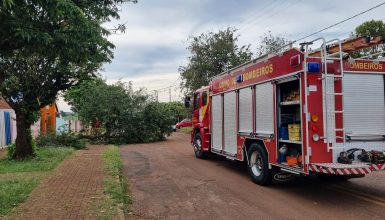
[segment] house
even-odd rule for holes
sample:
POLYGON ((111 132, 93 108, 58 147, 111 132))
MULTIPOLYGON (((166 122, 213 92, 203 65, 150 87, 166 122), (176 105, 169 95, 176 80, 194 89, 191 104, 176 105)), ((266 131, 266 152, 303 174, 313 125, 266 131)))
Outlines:
POLYGON ((65 123, 66 129, 66 131, 75 132, 75 133, 80 132, 83 130, 83 126, 77 114, 70 112, 63 112, 63 117, 62 117, 65 123))
POLYGON ((40 132, 44 134, 47 132, 56 132, 56 119, 58 111, 57 104, 55 103, 48 105, 40 109, 40 132))
MULTIPOLYGON (((0 149, 12 143, 15 143, 17 131, 16 126, 16 115, 14 111, 6 101, 0 96, 0 149)), ((31 126, 31 130, 33 137, 37 137, 41 133, 45 133, 49 131, 56 132, 56 124, 57 120, 56 118, 58 110, 56 103, 54 103, 44 107, 40 109, 40 119, 36 123, 31 126)))
POLYGON ((15 142, 17 132, 16 127, 16 115, 14 111, 5 100, 1 97, 0 98, 0 148, 4 148, 6 146, 15 142))
POLYGON ((40 117, 38 121, 34 124, 31 126, 32 136, 37 137, 40 133, 45 134, 48 132, 56 132, 56 119, 58 112, 58 108, 56 102, 53 103, 44 107, 40 109, 40 117))
POLYGON ((45 134, 48 132, 64 132, 62 131, 69 132, 67 131, 76 132, 80 132, 83 128, 83 127, 77 115, 71 112, 67 112, 59 111, 58 106, 55 102, 51 104, 46 106, 40 109, 40 119, 33 125, 31 127, 33 137, 37 137, 40 134, 45 134))

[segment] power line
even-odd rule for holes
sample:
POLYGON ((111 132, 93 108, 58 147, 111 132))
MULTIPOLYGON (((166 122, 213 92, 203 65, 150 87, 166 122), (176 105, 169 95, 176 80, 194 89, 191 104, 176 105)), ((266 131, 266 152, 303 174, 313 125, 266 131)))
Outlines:
POLYGON ((317 34, 331 28, 343 23, 354 18, 366 13, 383 5, 385 5, 385 2, 382 3, 377 5, 364 11, 363 11, 348 18, 334 24, 324 28, 313 33, 305 36, 305 37, 300 38, 292 42, 292 43, 305 39, 309 37, 317 34))
POLYGON ((265 26, 269 26, 269 24, 270 24, 274 22, 276 22, 272 19, 269 18, 279 15, 277 14, 282 14, 288 10, 289 9, 303 1, 304 0, 297 0, 297 2, 293 3, 289 2, 289 5, 288 6, 284 5, 284 9, 272 14, 266 18, 256 23, 257 24, 264 24, 265 26))
MULTIPOLYGON (((291 42, 291 44, 317 34, 322 32, 326 30, 341 24, 343 23, 359 16, 375 9, 383 5, 385 5, 385 2, 382 3, 377 5, 370 8, 366 10, 356 14, 352 16, 341 21, 326 27, 313 33, 300 38, 296 40, 291 42)), ((155 92, 156 96, 158 96, 158 92, 165 91, 167 91, 168 89, 169 95, 169 99, 171 102, 171 88, 176 87, 179 85, 176 83, 173 85, 172 85, 159 89, 153 90, 151 91, 155 92)), ((274 10, 277 7, 273 6, 275 7, 269 8, 274 10)), ((275 14, 273 11, 273 15, 275 14)), ((272 15, 270 14, 269 14, 270 16, 272 15)))
POLYGON ((270 11, 275 8, 276 4, 278 5, 280 5, 276 3, 282 0, 274 0, 270 1, 266 1, 266 4, 258 5, 257 4, 255 10, 251 11, 252 12, 247 15, 246 15, 245 19, 241 21, 236 24, 237 26, 239 25, 241 29, 243 27, 241 26, 246 26, 252 21, 259 18, 268 11, 270 11), (262 12, 264 13, 261 13, 262 12))
POLYGON ((158 91, 158 92, 167 90, 171 88, 179 86, 178 83, 175 83, 169 86, 163 87, 159 89, 154 89, 151 91, 158 91))
MULTIPOLYGON (((355 33, 354 30, 350 30, 352 31, 349 31, 345 32, 347 31, 341 32, 337 35, 335 36, 338 38, 342 36, 350 35, 355 33)), ((378 20, 385 21, 385 17, 378 19, 374 19, 377 21, 378 20)))
POLYGON ((242 33, 249 27, 255 24, 261 23, 260 22, 261 20, 265 20, 272 16, 276 14, 283 9, 280 8, 283 6, 285 7, 285 3, 288 3, 284 1, 277 1, 267 6, 272 6, 269 8, 266 7, 266 10, 262 10, 265 12, 261 15, 258 13, 257 12, 255 16, 250 16, 250 18, 246 19, 243 23, 247 21, 248 22, 243 25, 240 25, 239 28, 239 32, 242 33), (277 9, 279 10, 274 10, 277 9))

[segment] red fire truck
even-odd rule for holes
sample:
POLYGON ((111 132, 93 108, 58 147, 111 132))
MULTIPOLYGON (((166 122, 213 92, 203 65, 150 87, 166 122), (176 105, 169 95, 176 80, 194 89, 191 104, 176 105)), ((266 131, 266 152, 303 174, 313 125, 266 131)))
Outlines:
POLYGON ((345 179, 363 176, 377 170, 385 170, 384 160, 385 142, 385 62, 382 56, 369 56, 353 59, 353 54, 360 50, 382 45, 384 41, 379 37, 353 37, 342 41, 336 40, 327 41, 323 38, 319 38, 314 41, 302 43, 300 49, 290 48, 282 52, 265 55, 218 75, 212 79, 210 85, 196 91, 192 100, 193 116, 193 130, 191 134, 191 141, 197 158, 206 158, 210 153, 222 155, 231 160, 245 161, 252 179, 256 184, 267 185, 274 180, 281 180, 297 175, 321 174, 339 176, 345 179), (311 45, 321 45, 319 49, 311 50, 311 45))

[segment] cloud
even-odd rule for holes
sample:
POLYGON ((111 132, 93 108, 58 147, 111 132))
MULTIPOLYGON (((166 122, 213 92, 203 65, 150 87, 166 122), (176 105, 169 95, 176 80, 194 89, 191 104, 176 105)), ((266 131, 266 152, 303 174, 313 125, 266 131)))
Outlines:
POLYGON ((111 84, 115 83, 119 81, 126 82, 132 82, 134 90, 145 89, 148 95, 155 95, 155 89, 158 95, 158 100, 162 102, 170 101, 170 91, 171 93, 171 101, 181 101, 183 96, 180 90, 179 84, 180 86, 179 76, 173 73, 165 73, 163 74, 157 74, 153 75, 147 74, 137 76, 122 78, 118 80, 115 79, 111 80, 112 79, 107 80, 107 83, 111 84))
MULTIPOLYGON (((189 55, 187 40, 189 36, 211 31, 215 32, 229 26, 239 28, 239 45, 246 45, 251 44, 254 50, 262 36, 269 31, 276 35, 280 35, 292 40, 300 38, 344 19, 382 2, 382 0, 374 0, 364 4, 356 0, 325 1, 287 0, 254 1, 250 0, 239 1, 221 0, 207 0, 203 1, 187 0, 142 0, 135 4, 123 4, 120 20, 105 25, 110 27, 123 22, 127 26, 126 34, 112 35, 108 38, 116 45, 115 57, 112 63, 104 66, 105 71, 101 74, 108 79, 113 80, 124 78, 154 77, 158 83, 164 75, 165 79, 171 75, 176 79, 178 78, 178 67, 186 64, 186 59, 189 55)), ((384 6, 377 9, 304 40, 308 40, 323 36, 328 39, 338 37, 345 38, 357 26, 366 20, 375 19, 385 19, 383 12, 384 6)))
MULTIPOLYGON (((104 65, 103 76, 111 83, 115 82, 120 79, 124 81, 133 81, 134 88, 147 87, 150 94, 155 89, 164 88, 179 82, 178 67, 186 64, 186 60, 189 55, 187 38, 192 35, 197 35, 211 31, 216 32, 230 26, 238 28, 239 40, 239 45, 252 45, 252 49, 256 48, 261 36, 269 31, 276 35, 280 35, 292 40, 300 38, 351 16, 382 2, 384 0, 374 0, 365 2, 354 0, 341 0, 337 1, 331 0, 318 1, 314 0, 261 0, 257 1, 249 0, 236 1, 232 0, 207 0, 203 1, 189 0, 141 0, 136 4, 123 4, 120 12, 121 20, 104 24, 108 29, 122 23, 128 28, 124 34, 115 34, 108 37, 116 46, 113 63, 104 65)), ((328 39, 337 37, 346 38, 355 27, 367 20, 375 19, 385 20, 383 12, 385 6, 379 8, 304 40, 309 40, 322 36, 328 39)), ((164 101, 169 100, 169 92, 167 88, 159 92, 159 100, 164 101)), ((182 99, 179 89, 176 85, 172 90, 172 100, 182 99)))

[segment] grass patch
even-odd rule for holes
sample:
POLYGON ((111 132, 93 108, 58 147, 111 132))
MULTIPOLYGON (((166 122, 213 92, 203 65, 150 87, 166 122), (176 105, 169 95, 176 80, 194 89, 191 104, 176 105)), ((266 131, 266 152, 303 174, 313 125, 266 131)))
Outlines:
POLYGON ((6 215, 12 208, 16 207, 19 203, 24 201, 28 196, 33 189, 39 184, 40 180, 39 178, 17 178, 19 179, 5 180, 0 180, 0 216, 2 215, 6 215))
POLYGON ((119 148, 116 146, 110 146, 103 152, 102 157, 103 159, 105 172, 106 174, 103 180, 103 186, 104 198, 100 201, 98 205, 98 209, 103 211, 103 216, 99 216, 103 219, 109 219, 113 216, 117 214, 117 209, 122 209, 125 215, 129 213, 129 206, 131 203, 131 199, 128 194, 127 185, 123 175, 123 166, 122 162, 120 158, 119 148))
POLYGON ((48 171, 54 169, 63 159, 74 151, 74 148, 54 147, 47 147, 45 148, 41 148, 37 151, 37 155, 35 158, 29 159, 22 161, 9 160, 5 159, 0 160, 0 173, 28 172, 37 171, 48 171))
POLYGON ((192 127, 183 127, 179 129, 179 132, 186 133, 186 134, 190 134, 192 130, 192 127))
POLYGON ((42 148, 37 151, 37 157, 31 159, 27 159, 23 161, 18 161, 6 159, 0 159, 0 216, 5 216, 15 207, 26 199, 31 192, 40 182, 46 175, 48 170, 53 170, 64 158, 72 153, 75 150, 71 148, 61 148, 45 147, 47 148, 42 148))

